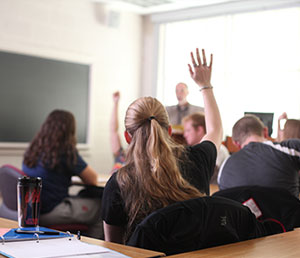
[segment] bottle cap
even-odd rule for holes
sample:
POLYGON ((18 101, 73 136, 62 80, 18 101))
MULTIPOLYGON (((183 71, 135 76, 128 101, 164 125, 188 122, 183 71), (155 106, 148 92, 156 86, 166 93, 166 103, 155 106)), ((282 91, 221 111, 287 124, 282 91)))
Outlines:
POLYGON ((22 184, 37 184, 41 183, 42 180, 41 177, 32 177, 24 176, 19 178, 18 177, 18 182, 22 184))

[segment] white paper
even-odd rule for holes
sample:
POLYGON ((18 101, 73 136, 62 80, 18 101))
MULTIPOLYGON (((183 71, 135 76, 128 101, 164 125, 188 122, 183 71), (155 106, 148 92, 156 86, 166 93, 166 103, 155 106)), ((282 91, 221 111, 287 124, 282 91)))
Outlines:
POLYGON ((127 256, 104 247, 80 241, 73 237, 72 236, 71 241, 69 238, 51 239, 45 239, 38 241, 6 242, 4 244, 0 244, 0 253, 8 257, 21 258, 52 258, 57 257, 64 258, 71 257, 82 258, 87 257, 91 258, 98 257, 96 258, 107 257, 115 258, 122 257, 124 258, 129 256, 127 256))

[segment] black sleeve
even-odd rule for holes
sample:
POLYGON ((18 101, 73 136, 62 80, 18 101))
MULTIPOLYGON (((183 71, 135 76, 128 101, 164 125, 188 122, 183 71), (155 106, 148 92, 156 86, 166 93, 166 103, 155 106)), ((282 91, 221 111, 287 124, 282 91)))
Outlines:
POLYGON ((289 149, 293 149, 299 151, 300 151, 300 139, 289 139, 284 141, 283 141, 279 143, 280 145, 284 147, 288 147, 289 149))
POLYGON ((187 147, 187 153, 189 161, 183 162, 182 164, 181 171, 183 176, 188 182, 194 186, 200 191, 205 193, 209 196, 209 185, 210 179, 213 175, 216 161, 217 151, 215 146, 212 142, 208 141, 204 141, 199 144, 195 145, 196 146, 187 147))
POLYGON ((120 189, 116 179, 117 172, 115 172, 111 177, 107 183, 105 187, 102 199, 102 213, 101 211, 102 218, 106 223, 110 225, 121 226, 125 226, 127 223, 127 215, 124 209, 124 203, 121 197, 120 193, 120 189))
POLYGON ((291 156, 295 162, 296 162, 298 167, 300 168, 300 139, 290 139, 283 141, 279 143, 276 144, 281 146, 280 152, 281 151, 291 156))
POLYGON ((210 179, 212 176, 214 172, 215 164, 216 166, 217 151, 216 147, 212 142, 208 141, 204 141, 199 144, 194 146, 194 152, 196 156, 197 159, 202 162, 207 169, 205 171, 208 173, 207 176, 210 179))

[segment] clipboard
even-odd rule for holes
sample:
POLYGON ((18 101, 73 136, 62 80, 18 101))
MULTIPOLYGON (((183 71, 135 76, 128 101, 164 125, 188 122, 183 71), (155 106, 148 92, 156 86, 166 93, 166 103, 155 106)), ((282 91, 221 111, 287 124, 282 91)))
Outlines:
MULTIPOLYGON (((76 257, 119 258, 128 258, 130 257, 104 247, 80 241, 73 234, 56 231, 48 228, 39 227, 38 231, 54 231, 60 233, 53 235, 42 235, 40 234, 38 239, 34 234, 19 234, 14 231, 18 228, 9 229, 5 234, 5 229, 0 229, 0 234, 2 233, 0 245, 0 254, 10 258, 40 258, 71 257, 75 256, 76 257)), ((37 229, 35 228, 27 228, 27 230, 37 229)))
POLYGON ((21 228, 23 229, 18 228, 6 229, 2 228, 0 231, 2 233, 0 237, 0 242, 4 242, 19 241, 34 240, 38 241, 42 239, 56 238, 69 237, 73 237, 73 235, 69 233, 62 232, 48 228, 44 227, 37 227, 39 228, 33 227, 29 227, 25 228, 21 228), (20 230, 24 233, 17 233, 19 229, 20 230))

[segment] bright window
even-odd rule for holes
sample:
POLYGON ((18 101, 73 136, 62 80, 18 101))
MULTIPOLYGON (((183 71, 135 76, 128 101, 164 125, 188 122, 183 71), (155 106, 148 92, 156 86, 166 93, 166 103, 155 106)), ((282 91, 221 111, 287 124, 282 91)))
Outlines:
POLYGON ((203 106, 202 98, 197 87, 190 78, 187 65, 190 61, 189 53, 197 47, 205 49, 208 57, 210 53, 214 53, 212 82, 221 113, 225 135, 231 135, 231 129, 236 120, 243 116, 244 112, 274 112, 273 137, 277 136, 277 118, 284 110, 290 118, 300 118, 300 7, 276 10, 255 12, 222 16, 187 21, 167 23, 160 26, 159 66, 157 97, 167 105, 172 105, 177 103, 175 92, 175 85, 179 82, 186 82, 189 87, 189 102, 193 104, 203 106))

